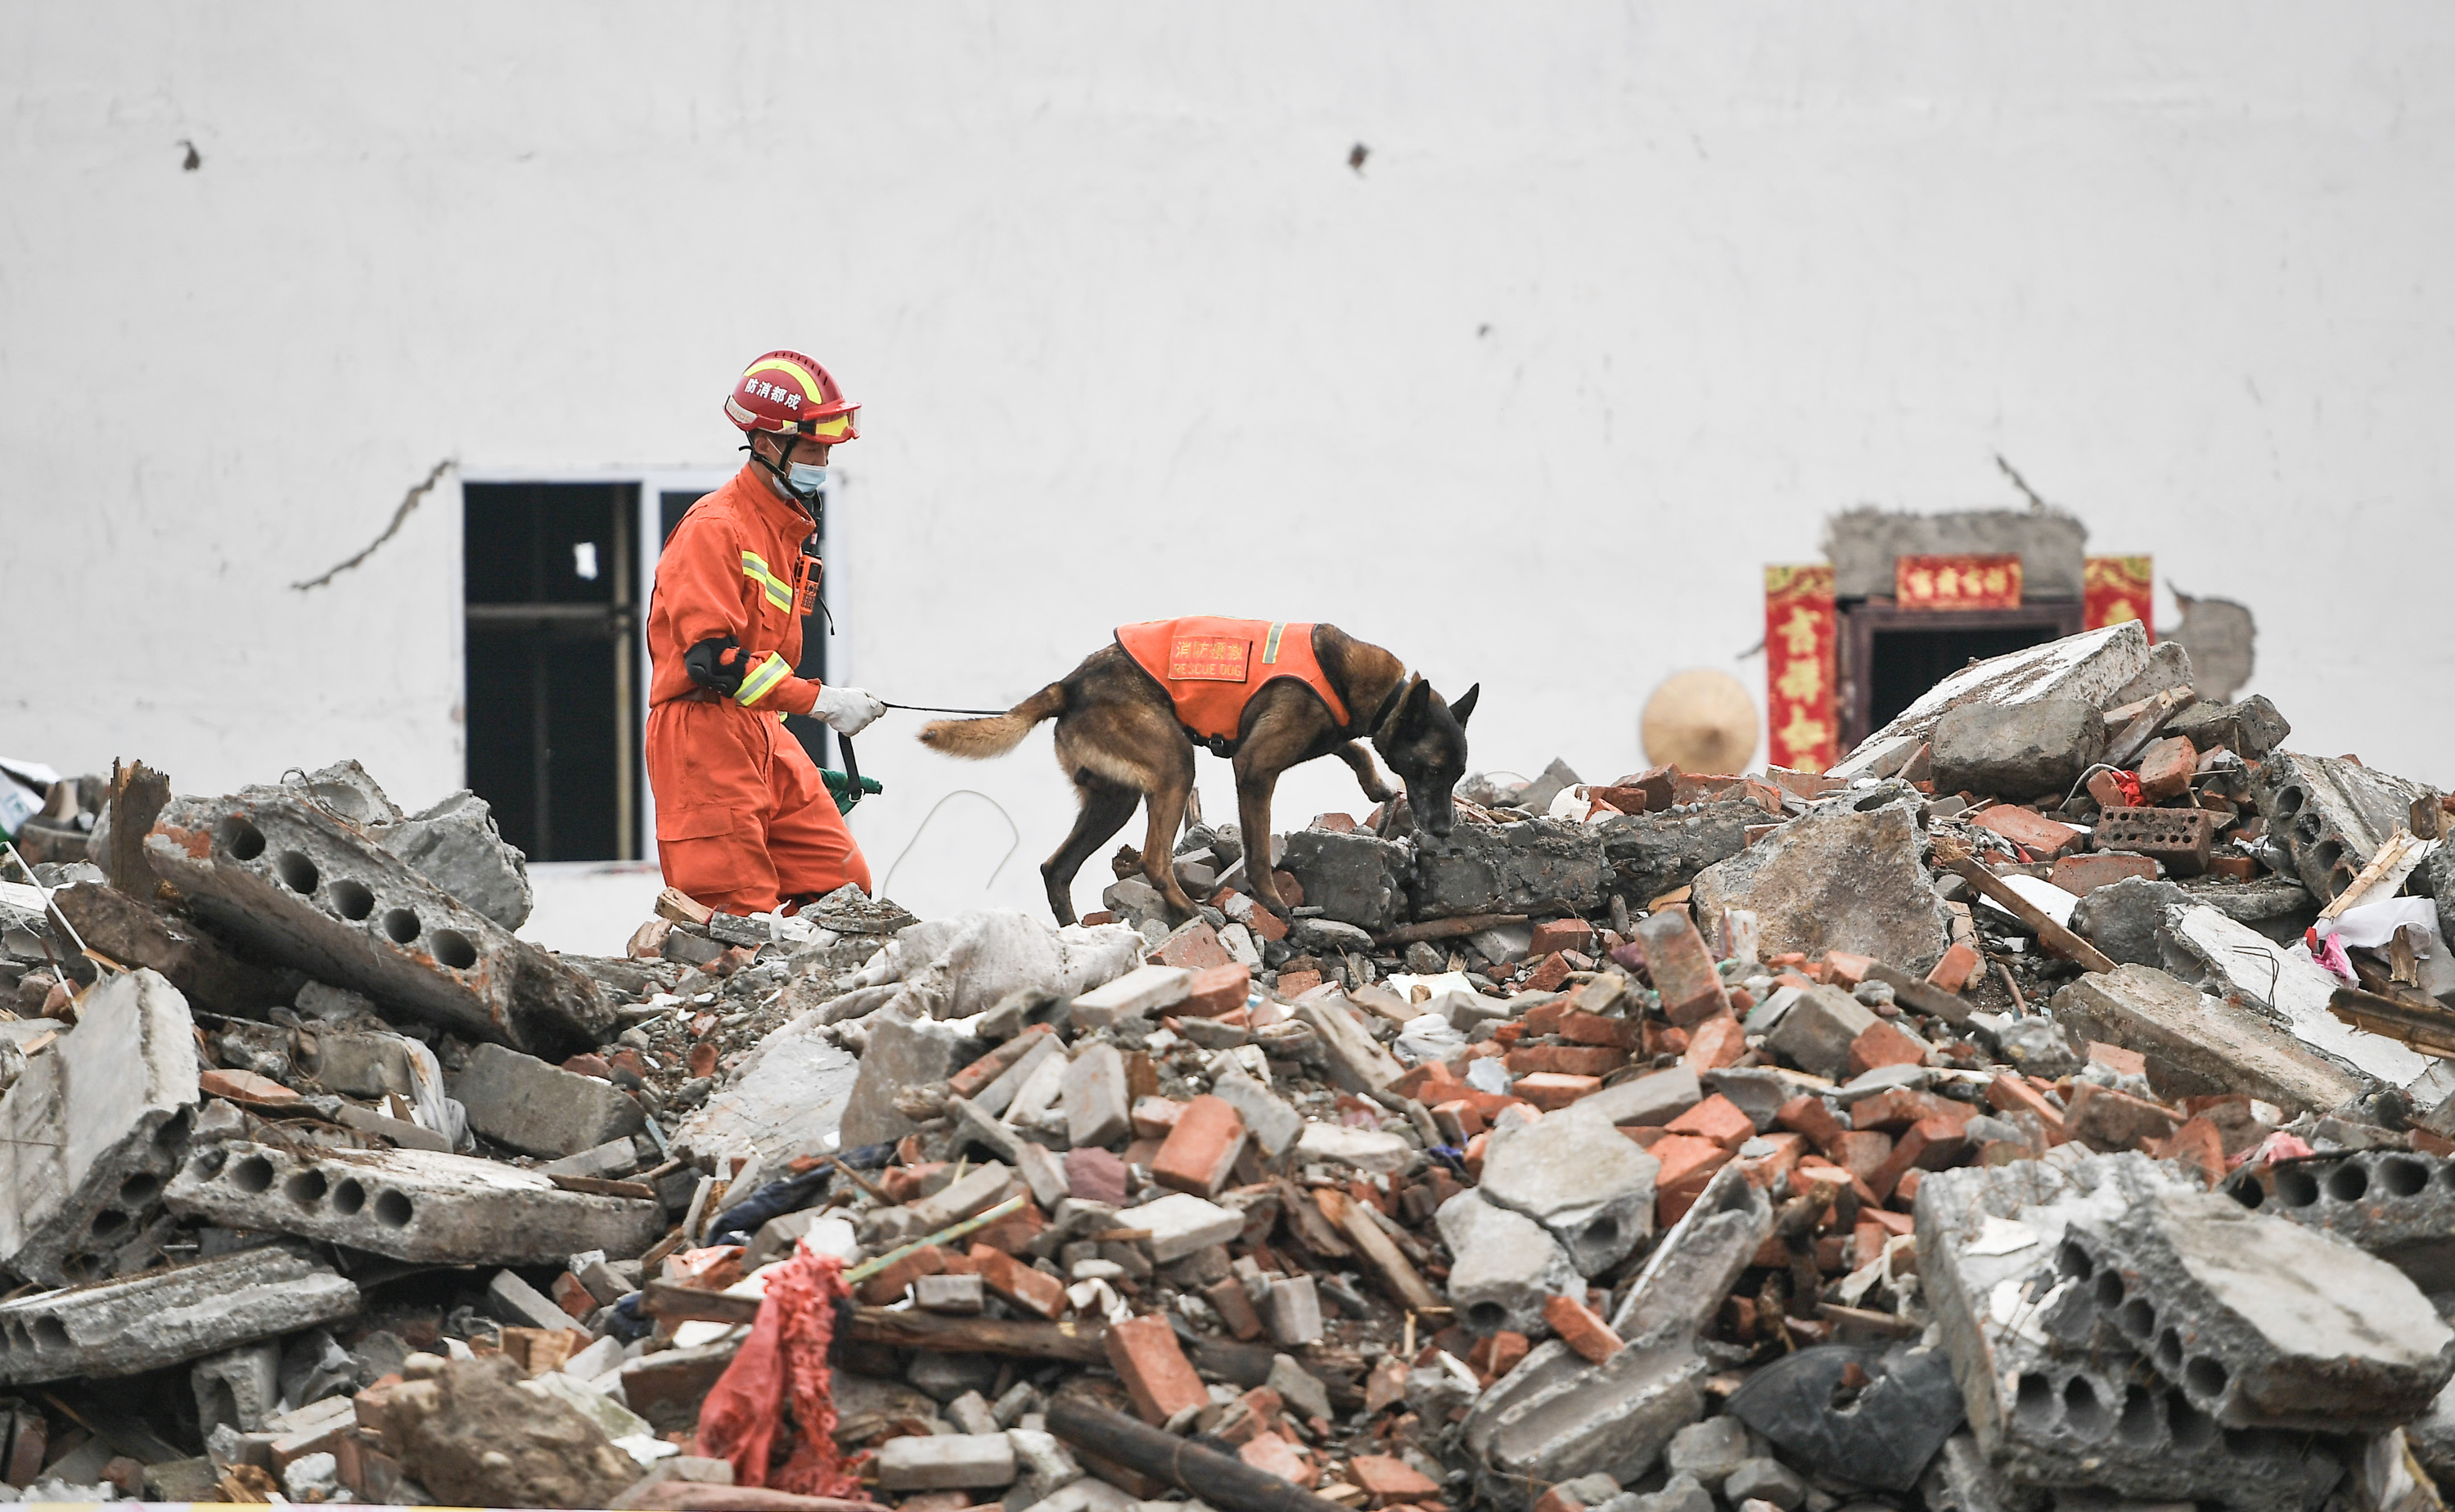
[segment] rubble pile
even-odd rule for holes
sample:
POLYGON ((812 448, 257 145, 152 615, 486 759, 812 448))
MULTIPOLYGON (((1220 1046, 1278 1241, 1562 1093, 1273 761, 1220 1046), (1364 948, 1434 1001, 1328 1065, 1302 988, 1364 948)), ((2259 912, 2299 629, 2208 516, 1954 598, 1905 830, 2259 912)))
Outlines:
POLYGON ((27 1496, 629 1507, 1002 1507, 1706 1512, 2192 1503, 2259 1512, 2430 1506, 2455 1462, 2455 864, 2445 796, 2343 758, 2303 756, 2267 702, 2198 703, 2184 658, 2128 625, 1980 662, 1942 683, 1829 774, 1643 772, 1588 784, 1559 762, 1531 784, 1470 777, 1446 841, 1417 839, 1403 802, 1265 837, 1194 824, 1172 858, 1199 917, 1173 920, 1126 851, 1100 913, 1062 930, 1012 913, 923 920, 849 889, 787 917, 716 916, 670 892, 619 960, 551 954, 520 940, 522 862, 467 794, 408 816, 352 763, 224 797, 178 796, 142 766, 67 785, 24 833, 36 882, 0 884, 0 1113, 11 1172, 1 1198, 0 1466, 27 1496), (1292 917, 1258 906, 1247 879, 1267 863, 1292 917))

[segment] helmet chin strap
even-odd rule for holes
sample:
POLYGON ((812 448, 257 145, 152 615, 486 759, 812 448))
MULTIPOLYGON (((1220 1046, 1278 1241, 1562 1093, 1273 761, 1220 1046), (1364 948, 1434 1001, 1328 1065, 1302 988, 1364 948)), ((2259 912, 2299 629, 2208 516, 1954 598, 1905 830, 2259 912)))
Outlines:
POLYGON ((785 465, 780 466, 761 453, 754 443, 746 443, 742 449, 749 452, 754 461, 768 473, 784 494, 801 506, 805 514, 811 516, 814 527, 822 527, 823 488, 805 493, 794 485, 789 474, 790 443, 798 442, 801 437, 789 437, 783 451, 785 465))

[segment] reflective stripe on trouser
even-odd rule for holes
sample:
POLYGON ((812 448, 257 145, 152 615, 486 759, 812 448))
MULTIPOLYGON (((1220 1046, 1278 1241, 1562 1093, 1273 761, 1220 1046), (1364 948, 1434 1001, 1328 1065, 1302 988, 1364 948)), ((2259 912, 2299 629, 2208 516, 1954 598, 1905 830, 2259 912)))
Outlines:
POLYGON ((867 891, 872 883, 867 863, 808 755, 778 718, 729 703, 677 700, 651 709, 645 756, 657 806, 658 856, 665 881, 706 906, 736 915, 773 911, 782 898, 829 893, 850 881, 867 891))

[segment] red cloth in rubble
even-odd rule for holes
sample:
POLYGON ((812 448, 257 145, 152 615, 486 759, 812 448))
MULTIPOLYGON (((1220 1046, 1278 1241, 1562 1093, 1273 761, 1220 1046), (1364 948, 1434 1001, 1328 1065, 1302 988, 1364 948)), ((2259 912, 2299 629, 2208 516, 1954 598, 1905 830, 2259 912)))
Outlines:
POLYGON ((794 1257, 767 1272, 764 1294, 752 1332, 703 1402, 698 1431, 700 1453, 733 1462, 737 1486, 765 1486, 801 1495, 867 1501, 856 1478, 843 1469, 834 1435, 838 1421, 826 1361, 835 1320, 835 1302, 848 1295, 840 1260, 798 1249, 794 1257), (770 1480, 768 1463, 788 1398, 798 1437, 791 1454, 770 1480))

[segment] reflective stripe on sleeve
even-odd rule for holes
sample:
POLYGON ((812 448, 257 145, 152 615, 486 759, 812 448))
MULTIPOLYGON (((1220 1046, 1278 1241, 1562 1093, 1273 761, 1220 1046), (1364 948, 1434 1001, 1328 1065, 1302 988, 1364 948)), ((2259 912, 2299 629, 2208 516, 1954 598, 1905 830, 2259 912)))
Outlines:
POLYGON ((791 668, 779 654, 771 652, 763 662, 744 679, 735 696, 736 701, 745 707, 752 707, 791 673, 791 668))

